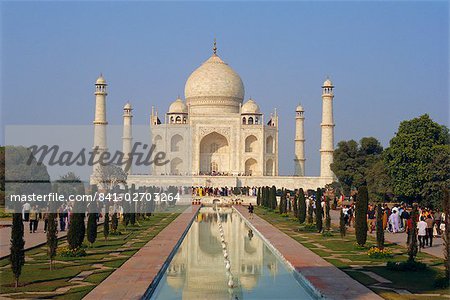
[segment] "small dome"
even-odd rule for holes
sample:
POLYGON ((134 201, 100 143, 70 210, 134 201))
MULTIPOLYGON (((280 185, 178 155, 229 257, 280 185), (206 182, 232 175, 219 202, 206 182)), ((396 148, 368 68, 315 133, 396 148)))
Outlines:
POLYGON ((187 105, 184 103, 182 99, 178 98, 170 105, 169 109, 169 113, 188 113, 187 105))
POLYGON ((102 74, 97 78, 96 83, 97 84, 106 84, 106 81, 102 75, 102 74))
POLYGON ((299 104, 296 109, 297 112, 303 112, 304 111, 303 107, 299 104))
POLYGON ((124 105, 124 109, 128 109, 131 110, 132 108, 131 104, 128 102, 124 105))
POLYGON ((258 105, 257 104, 254 100, 250 98, 247 102, 242 105, 241 112, 243 114, 260 114, 260 110, 258 105))
POLYGON ((333 85, 330 79, 328 78, 324 81, 323 86, 324 87, 333 87, 333 85))

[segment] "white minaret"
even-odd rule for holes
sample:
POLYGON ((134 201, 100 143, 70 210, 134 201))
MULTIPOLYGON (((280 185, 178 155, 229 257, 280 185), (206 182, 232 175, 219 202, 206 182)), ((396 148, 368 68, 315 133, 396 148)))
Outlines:
POLYGON ((123 108, 123 135, 122 139, 123 141, 123 145, 122 150, 124 154, 124 160, 125 164, 121 165, 126 174, 131 174, 132 170, 132 160, 130 160, 130 154, 132 150, 132 138, 132 106, 128 101, 123 108))
MULTIPOLYGON (((106 132, 108 123, 106 119, 106 99, 107 93, 106 89, 107 85, 105 80, 101 74, 96 81, 95 86, 95 116, 93 124, 94 124, 94 140, 93 149, 98 148, 98 153, 95 158, 95 161, 98 161, 99 155, 103 152, 108 151, 107 144, 107 136, 106 132)), ((93 165, 93 171, 96 172, 97 165, 93 165)))
POLYGON ((295 171, 294 176, 305 176, 305 155, 304 146, 305 142, 304 129, 304 120, 305 120, 303 107, 299 104, 296 109, 296 121, 295 144, 295 160, 294 158, 295 166, 295 171))
POLYGON ((333 161, 334 141, 334 132, 333 109, 333 100, 334 96, 333 91, 334 86, 332 84, 331 80, 327 78, 323 84, 322 89, 322 108, 321 139, 321 146, 320 150, 321 156, 321 166, 320 177, 335 177, 331 170, 330 165, 333 161))

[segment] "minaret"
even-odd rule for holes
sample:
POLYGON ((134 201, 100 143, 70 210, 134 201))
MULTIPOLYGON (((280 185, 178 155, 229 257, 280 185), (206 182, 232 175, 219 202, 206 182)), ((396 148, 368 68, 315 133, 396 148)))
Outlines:
POLYGON ((322 87, 322 112, 321 135, 321 146, 320 150, 321 156, 321 166, 320 177, 334 177, 334 175, 330 168, 330 164, 333 163, 334 139, 334 132, 333 109, 333 97, 334 99, 333 89, 334 87, 330 79, 327 78, 324 83, 322 87))
POLYGON ((124 154, 124 159, 122 167, 126 174, 131 174, 132 170, 132 157, 129 156, 132 150, 132 113, 132 106, 128 101, 123 108, 123 138, 122 136, 123 144, 122 151, 124 154))
MULTIPOLYGON (((93 149, 98 149, 98 153, 95 157, 94 161, 98 161, 98 159, 101 153, 108 151, 107 144, 107 136, 106 132, 108 123, 106 119, 106 99, 107 93, 106 89, 107 85, 105 80, 101 74, 96 81, 95 86, 95 118, 93 122, 94 126, 94 142, 93 149)), ((93 168, 94 174, 98 165, 94 165, 93 168)))
POLYGON ((294 158, 295 166, 295 171, 294 176, 305 176, 305 155, 304 146, 305 142, 304 131, 304 120, 305 120, 303 107, 299 104, 296 109, 296 122, 295 145, 295 160, 294 158))

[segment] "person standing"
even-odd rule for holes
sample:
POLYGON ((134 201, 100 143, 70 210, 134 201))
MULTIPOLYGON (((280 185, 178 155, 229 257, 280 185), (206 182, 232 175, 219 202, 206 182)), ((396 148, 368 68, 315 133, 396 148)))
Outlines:
POLYGON ((24 221, 29 222, 29 218, 31 207, 30 203, 26 202, 23 206, 22 208, 23 216, 24 221))
POLYGON ((34 233, 36 231, 37 227, 37 225, 34 225, 37 223, 38 219, 38 212, 36 206, 33 206, 30 211, 29 216, 29 227, 30 233, 34 233))
POLYGON ((249 219, 253 219, 254 206, 253 206, 251 202, 248 207, 249 217, 249 219))
POLYGON ((424 217, 422 216, 417 224, 418 231, 419 249, 424 248, 425 246, 425 241, 427 233, 426 234, 427 224, 424 220, 424 217))
POLYGON ((375 229, 375 210, 373 206, 371 205, 369 205, 367 215, 368 229, 370 229, 370 233, 372 234, 375 229))
POLYGON ((440 225, 441 223, 441 219, 442 213, 438 210, 436 210, 434 214, 434 219, 437 229, 437 234, 440 235, 441 235, 440 225))
POLYGON ((430 213, 425 221, 427 223, 427 227, 426 231, 427 235, 426 240, 426 245, 432 247, 433 237, 433 233, 434 221, 431 215, 430 213))

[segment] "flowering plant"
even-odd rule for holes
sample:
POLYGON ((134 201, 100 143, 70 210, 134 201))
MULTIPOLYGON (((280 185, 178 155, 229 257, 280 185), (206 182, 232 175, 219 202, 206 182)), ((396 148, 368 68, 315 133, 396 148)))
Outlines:
POLYGON ((61 257, 82 257, 87 255, 85 250, 84 249, 80 247, 81 248, 70 249, 70 248, 66 246, 66 247, 59 248, 57 252, 61 257))
POLYGON ((384 248, 386 249, 380 249, 376 247, 371 247, 368 251, 367 253, 369 257, 379 259, 384 258, 388 258, 393 256, 393 254, 391 250, 384 248))

